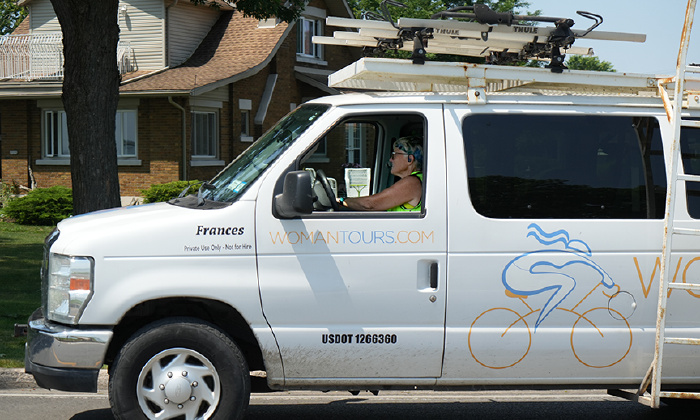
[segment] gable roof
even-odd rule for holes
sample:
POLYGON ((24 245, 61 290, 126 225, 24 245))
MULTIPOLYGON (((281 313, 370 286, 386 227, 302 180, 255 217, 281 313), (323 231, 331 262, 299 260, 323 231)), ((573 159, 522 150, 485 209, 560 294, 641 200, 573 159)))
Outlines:
POLYGON ((30 33, 30 23, 29 25, 30 19, 26 16, 19 25, 13 30, 12 35, 25 35, 30 33))
POLYGON ((282 23, 270 28, 258 28, 259 20, 252 18, 247 18, 237 11, 223 12, 208 34, 191 57, 185 62, 177 67, 143 75, 139 74, 124 75, 120 93, 142 93, 157 94, 188 93, 199 94, 253 75, 267 65, 291 29, 290 24, 282 23))

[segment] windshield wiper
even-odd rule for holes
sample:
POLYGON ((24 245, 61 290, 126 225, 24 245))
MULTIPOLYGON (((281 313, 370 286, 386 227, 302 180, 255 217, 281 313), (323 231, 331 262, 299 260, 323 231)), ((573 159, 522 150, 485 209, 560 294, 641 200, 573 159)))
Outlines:
POLYGON ((186 196, 192 186, 196 184, 197 183, 192 183, 188 185, 187 185, 177 197, 178 199, 186 196))
POLYGON ((205 201, 202 195, 203 189, 210 190, 210 191, 216 189, 216 187, 205 180, 201 185, 198 191, 197 200, 197 206, 199 206, 203 205, 205 201))

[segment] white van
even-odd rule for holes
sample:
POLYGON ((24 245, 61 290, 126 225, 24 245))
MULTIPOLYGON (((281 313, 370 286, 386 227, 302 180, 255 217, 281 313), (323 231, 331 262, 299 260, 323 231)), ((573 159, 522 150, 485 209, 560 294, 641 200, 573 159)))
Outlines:
MULTIPOLYGON (((468 72, 465 93, 354 93, 318 99, 298 107, 194 195, 162 203, 109 210, 64 220, 46 240, 42 279, 43 305, 30 319, 26 366, 42 387, 72 391, 95 391, 98 370, 109 365, 111 405, 117 418, 140 412, 147 418, 183 414, 185 418, 239 418, 246 409, 251 391, 250 371, 265 371, 265 386, 272 390, 454 389, 461 387, 566 387, 637 388, 642 381, 655 355, 655 336, 667 180, 673 130, 649 76, 506 68, 449 63, 425 64, 366 58, 335 76, 336 86, 376 82, 372 66, 390 66, 394 85, 453 83, 452 71, 468 72), (409 135, 424 139, 422 210, 411 212, 364 212, 343 210, 335 198, 357 195, 346 179, 346 169, 365 168, 370 175, 365 192, 377 193, 395 182, 387 165, 395 139, 409 135), (486 88, 493 72, 517 72, 522 87, 499 92, 486 88)), ((669 387, 700 388, 700 354, 697 346, 668 347, 664 357, 664 384, 669 387)), ((669 335, 700 338, 695 311, 700 291, 673 289, 666 330, 669 335)), ((671 271, 673 283, 689 282, 700 275, 700 246, 694 237, 680 237, 675 243, 671 271)), ((679 184, 675 213, 678 227, 700 228, 700 190, 689 182, 679 184)), ((700 128, 682 128, 682 165, 686 173, 700 174, 700 128)), ((683 117, 700 119, 700 109, 690 107, 683 117)))

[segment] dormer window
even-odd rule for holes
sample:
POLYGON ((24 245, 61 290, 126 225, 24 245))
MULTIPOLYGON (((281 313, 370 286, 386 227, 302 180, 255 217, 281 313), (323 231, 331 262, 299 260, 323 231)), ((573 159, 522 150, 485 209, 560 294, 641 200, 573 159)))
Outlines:
POLYGON ((307 7, 304 11, 302 16, 296 21, 297 31, 297 61, 317 64, 326 65, 324 61, 323 46, 315 44, 312 41, 314 36, 322 36, 324 33, 324 24, 327 12, 323 9, 312 7, 307 7))
POLYGON ((318 19, 313 19, 302 17, 297 21, 297 54, 308 57, 322 59, 321 45, 314 44, 312 41, 313 36, 322 35, 322 21, 318 19))

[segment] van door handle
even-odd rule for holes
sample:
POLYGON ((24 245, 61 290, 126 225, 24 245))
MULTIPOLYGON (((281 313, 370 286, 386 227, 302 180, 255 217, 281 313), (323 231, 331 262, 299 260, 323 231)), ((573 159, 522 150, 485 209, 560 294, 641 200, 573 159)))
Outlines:
POLYGON ((438 287, 438 263, 436 262, 432 262, 429 267, 429 282, 430 288, 435 289, 439 288, 438 287))

